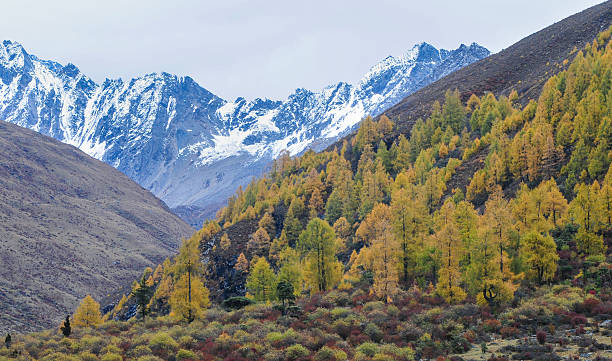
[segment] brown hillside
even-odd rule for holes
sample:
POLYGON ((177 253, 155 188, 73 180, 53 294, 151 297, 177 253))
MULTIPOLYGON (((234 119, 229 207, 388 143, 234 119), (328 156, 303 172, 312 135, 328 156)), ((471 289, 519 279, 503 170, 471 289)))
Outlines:
POLYGON ((29 130, 4 122, 0 123, 0 331, 20 332, 56 326, 62 317, 72 312, 82 297, 89 293, 100 300, 107 290, 117 288, 135 280, 146 266, 152 266, 175 252, 182 237, 188 237, 193 230, 170 211, 164 203, 120 172, 108 165, 92 158, 75 148, 29 130))

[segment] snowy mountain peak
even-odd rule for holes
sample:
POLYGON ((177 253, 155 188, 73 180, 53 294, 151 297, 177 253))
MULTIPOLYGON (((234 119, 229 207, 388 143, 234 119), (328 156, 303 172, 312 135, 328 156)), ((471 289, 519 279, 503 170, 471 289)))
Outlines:
POLYGON ((31 68, 31 62, 28 54, 22 46, 17 42, 10 41, 5 39, 0 46, 0 65, 6 71, 19 71, 25 68, 31 68))
POLYGON ((80 72, 75 65, 42 60, 26 52, 20 44, 5 40, 0 48, 0 118, 37 131, 78 147, 87 153, 116 167, 173 207, 204 208, 209 216, 241 185, 262 172, 266 165, 283 151, 297 154, 309 148, 322 149, 353 129, 367 115, 376 115, 413 92, 447 74, 488 55, 488 50, 475 44, 450 51, 437 49, 428 43, 420 43, 398 57, 389 56, 375 65, 355 84, 340 82, 328 86, 319 91, 298 88, 283 101, 256 98, 251 101, 241 98, 229 102, 216 96, 187 76, 181 77, 163 72, 148 74, 128 80, 107 79, 99 85, 80 72))

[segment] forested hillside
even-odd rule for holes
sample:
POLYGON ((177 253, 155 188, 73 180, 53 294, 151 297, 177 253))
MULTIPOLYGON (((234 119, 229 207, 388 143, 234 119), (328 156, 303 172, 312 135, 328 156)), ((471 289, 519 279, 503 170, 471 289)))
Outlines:
POLYGON ((183 243, 179 254, 154 270, 150 269, 105 319, 126 319, 141 310, 163 317, 143 324, 108 322, 95 333, 118 335, 123 343, 106 345, 100 355, 156 357, 184 359, 351 360, 410 360, 416 358, 460 359, 456 354, 479 351, 491 360, 524 359, 559 360, 561 354, 572 359, 609 359, 610 351, 612 268, 610 250, 612 231, 612 28, 601 32, 587 47, 569 53, 561 71, 547 80, 538 98, 522 105, 515 90, 507 96, 473 95, 464 104, 458 92, 449 88, 442 104, 435 102, 427 119, 417 121, 409 134, 394 135, 394 123, 385 116, 365 119, 356 135, 338 149, 296 157, 280 156, 269 173, 237 192, 216 217, 183 243), (151 299, 137 296, 151 288, 151 299), (494 346, 497 357, 487 349, 494 346))
POLYGON ((428 119, 416 122, 410 135, 388 140, 394 124, 384 115, 377 122, 367 118, 354 138, 337 151, 306 154, 298 158, 280 157, 270 173, 237 193, 219 213, 217 222, 210 222, 187 242, 184 250, 201 248, 209 281, 232 277, 233 288, 241 272, 231 268, 240 258, 250 264, 246 287, 259 302, 274 298, 273 288, 278 279, 289 279, 298 294, 347 287, 365 277, 371 278, 372 290, 383 300, 392 300, 398 290, 433 285, 450 304, 471 297, 496 308, 511 300, 518 286, 566 280, 593 290, 609 283, 609 265, 605 262, 612 216, 611 134, 609 101, 612 67, 609 30, 600 34, 589 46, 567 55, 574 60, 567 69, 547 81, 538 100, 521 107, 516 101, 517 93, 496 98, 490 93, 480 97, 473 96, 463 105, 456 92, 448 90, 444 104, 435 104, 428 119), (265 284, 253 284, 259 272, 271 272, 265 284), (241 227, 250 237, 233 237, 241 227), (474 163, 483 163, 478 171, 474 163))

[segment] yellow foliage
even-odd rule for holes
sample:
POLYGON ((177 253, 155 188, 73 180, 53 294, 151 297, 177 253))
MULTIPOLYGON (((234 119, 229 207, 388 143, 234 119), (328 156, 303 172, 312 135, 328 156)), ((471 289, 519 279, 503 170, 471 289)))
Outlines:
POLYGON ((177 320, 189 320, 190 315, 194 320, 202 317, 204 310, 210 306, 209 295, 209 291, 203 284, 199 277, 192 275, 191 278, 191 287, 189 287, 189 274, 185 272, 179 279, 175 285, 169 301, 171 309, 170 316, 177 320), (191 297, 189 294, 189 289, 191 289, 191 297), (191 302, 188 301, 191 298, 191 302))
POLYGON ((102 318, 100 310, 100 305, 88 294, 82 301, 76 310, 73 316, 73 325, 79 327, 96 327, 102 324, 102 318))

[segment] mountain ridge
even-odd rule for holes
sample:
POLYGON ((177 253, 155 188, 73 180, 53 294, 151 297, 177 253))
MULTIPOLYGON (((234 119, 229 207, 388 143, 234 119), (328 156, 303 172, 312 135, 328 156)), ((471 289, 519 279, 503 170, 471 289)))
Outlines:
POLYGON ((470 64, 446 77, 430 84, 409 95, 386 110, 384 114, 397 121, 398 133, 408 131, 416 119, 428 117, 434 101, 443 101, 445 89, 458 89, 464 102, 473 94, 480 96, 486 92, 491 92, 497 96, 501 95, 508 96, 513 89, 519 93, 519 100, 524 106, 531 99, 536 99, 547 78, 544 74, 553 75, 566 68, 569 63, 563 63, 574 49, 580 49, 608 26, 612 18, 612 1, 606 1, 570 16, 527 36, 519 41, 486 58, 470 64))
MULTIPOLYGON (((4 40, 0 49, 0 118, 76 146, 92 156, 114 166, 162 199, 172 208, 194 207, 209 217, 219 208, 238 186, 245 186, 252 176, 258 176, 272 160, 285 150, 294 155, 313 147, 320 150, 356 126, 366 115, 379 113, 407 94, 434 80, 488 55, 488 50, 474 43, 469 46, 463 45, 454 50, 439 50, 426 43, 418 44, 401 56, 386 58, 374 66, 355 84, 340 82, 327 86, 317 93, 300 87, 284 100, 238 98, 232 102, 224 100, 201 86, 188 76, 180 77, 165 72, 148 74, 131 80, 107 79, 98 85, 72 64, 62 65, 52 61, 42 60, 30 54, 18 43, 4 40)), ((196 217, 191 224, 201 224, 202 217, 196 217)))

